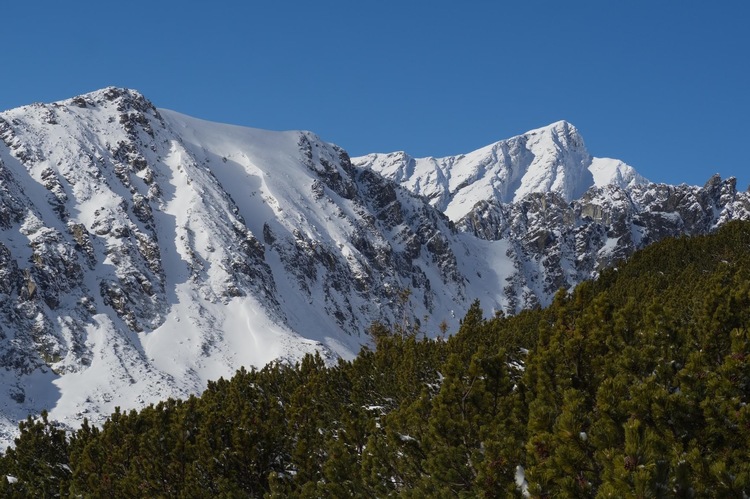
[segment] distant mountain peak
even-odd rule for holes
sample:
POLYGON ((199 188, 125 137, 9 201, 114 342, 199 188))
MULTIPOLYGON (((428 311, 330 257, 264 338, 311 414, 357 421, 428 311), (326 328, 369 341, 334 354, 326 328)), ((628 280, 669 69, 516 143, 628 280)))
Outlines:
POLYGON ((580 196, 591 187, 612 184, 623 186, 648 182, 631 167, 621 162, 593 158, 586 150, 583 139, 576 127, 567 121, 562 120, 495 143, 469 153, 439 158, 414 158, 405 152, 374 154, 352 159, 354 165, 372 169, 419 195, 425 196, 432 205, 444 212, 454 221, 466 215, 477 202, 492 200, 502 202, 518 201, 528 194, 553 192, 570 201, 580 196))
POLYGON ((74 103, 82 99, 88 101, 96 102, 121 100, 140 101, 147 101, 146 97, 138 90, 122 87, 110 86, 104 88, 79 95, 61 102, 62 103, 74 103))
POLYGON ((577 128, 571 123, 566 120, 560 120, 550 124, 530 130, 518 136, 526 136, 542 134, 551 134, 559 136, 563 136, 580 138, 580 134, 577 128))

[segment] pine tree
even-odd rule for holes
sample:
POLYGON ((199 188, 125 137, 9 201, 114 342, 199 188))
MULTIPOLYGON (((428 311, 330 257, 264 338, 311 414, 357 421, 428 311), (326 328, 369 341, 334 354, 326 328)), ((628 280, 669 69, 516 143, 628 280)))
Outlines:
POLYGON ((16 438, 14 447, 10 447, 0 461, 0 482, 4 482, 1 489, 7 497, 33 497, 48 498, 57 497, 66 492, 71 475, 69 464, 67 435, 65 431, 56 427, 49 422, 47 412, 43 410, 38 421, 29 416, 25 422, 21 422, 19 426, 21 434, 16 438), (6 477, 12 477, 9 481, 6 477))

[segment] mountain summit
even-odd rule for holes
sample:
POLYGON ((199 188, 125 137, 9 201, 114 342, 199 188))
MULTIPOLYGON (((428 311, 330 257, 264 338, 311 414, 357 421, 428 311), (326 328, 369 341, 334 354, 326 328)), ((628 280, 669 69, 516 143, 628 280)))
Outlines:
POLYGON ((209 380, 232 375, 240 366, 260 366, 272 360, 293 361, 316 349, 328 359, 350 358, 369 340, 367 329, 375 321, 402 325, 429 335, 455 330, 472 301, 479 300, 484 310, 510 313, 549 303, 555 292, 596 276, 599 270, 651 242, 673 235, 704 233, 731 219, 750 217, 748 193, 737 193, 734 180, 714 177, 703 187, 648 184, 629 167, 617 161, 590 158, 576 129, 563 121, 458 157, 419 160, 402 154, 368 156, 352 162, 345 151, 307 131, 274 132, 207 122, 156 107, 137 91, 108 88, 60 102, 27 106, 0 113, 0 360, 0 441, 11 441, 18 420, 47 409, 53 419, 75 426, 85 417, 96 423, 118 406, 128 408, 202 391, 209 380))
POLYGON ((426 197, 430 203, 455 221, 463 217, 480 201, 517 202, 530 193, 553 192, 572 202, 593 186, 615 185, 622 188, 649 182, 631 167, 617 160, 592 157, 586 150, 582 137, 573 125, 565 121, 560 121, 509 139, 503 140, 466 154, 441 158, 413 158, 404 152, 385 154, 372 154, 352 159, 353 165, 369 168, 402 185, 415 193, 426 197))

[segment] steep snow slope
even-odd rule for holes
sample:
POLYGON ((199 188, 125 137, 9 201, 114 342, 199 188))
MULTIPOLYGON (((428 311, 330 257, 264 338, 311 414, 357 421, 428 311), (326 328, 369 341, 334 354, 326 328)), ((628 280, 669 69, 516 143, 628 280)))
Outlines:
POLYGON ((115 406, 134 407, 170 396, 182 396, 200 390, 208 379, 231 375, 239 365, 260 365, 279 357, 295 358, 320 346, 300 337, 285 326, 269 291, 274 281, 257 242, 238 217, 236 208, 206 166, 186 159, 189 154, 162 124, 157 111, 140 94, 110 89, 49 106, 35 105, 1 114, 0 133, 7 148, 0 148, 0 166, 7 191, 2 203, 10 209, 0 237, 0 247, 8 256, 4 270, 11 275, 3 299, 2 329, 4 357, 14 382, 5 383, 12 401, 3 403, 8 421, 47 408, 52 417, 75 424, 82 413, 94 418, 112 411, 115 406), (249 267, 235 271, 234 265, 249 267))
POLYGON ((592 186, 616 185, 623 187, 648 182, 631 167, 617 160, 591 157, 585 148, 582 137, 574 126, 563 120, 509 139, 501 141, 464 155, 441 158, 413 158, 402 152, 387 154, 374 154, 352 159, 356 166, 370 168, 399 183, 415 193, 429 199, 431 204, 456 221, 466 215, 477 202, 494 200, 505 203, 519 200, 531 193, 555 192, 569 201, 579 197, 592 186))

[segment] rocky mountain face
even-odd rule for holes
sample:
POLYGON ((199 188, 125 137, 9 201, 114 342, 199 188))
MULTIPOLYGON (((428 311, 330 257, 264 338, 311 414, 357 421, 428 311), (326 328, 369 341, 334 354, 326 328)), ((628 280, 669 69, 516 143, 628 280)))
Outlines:
POLYGON ((623 188, 616 185, 592 187, 581 198, 568 202, 558 193, 532 193, 515 203, 501 203, 494 201, 481 201, 465 216, 456 223, 458 230, 489 240, 506 240, 513 248, 507 253, 517 271, 506 286, 510 311, 550 302, 548 297, 561 288, 568 289, 581 281, 597 277, 599 269, 611 266, 631 255, 634 251, 664 238, 708 233, 729 220, 750 218, 750 192, 737 192, 735 178, 724 180, 715 175, 702 187, 683 185, 639 184, 623 188), (520 294, 513 291, 524 284, 534 292, 520 294))
POLYGON ((516 312, 525 307, 547 304, 558 288, 568 288, 645 245, 671 235, 706 233, 727 220, 750 217, 750 195, 737 191, 733 179, 712 178, 704 187, 650 185, 630 167, 614 160, 591 158, 573 125, 561 122, 460 157, 418 160, 401 153, 350 159, 344 150, 308 132, 272 132, 205 122, 156 107, 136 91, 110 88, 57 103, 37 104, 0 113, 0 360, 0 439, 8 442, 18 419, 45 409, 63 424, 78 425, 84 416, 96 422, 116 407, 138 407, 165 398, 199 392, 208 380, 231 375, 239 366, 260 365, 275 359, 294 360, 315 349, 332 358, 353 356, 369 339, 365 330, 373 321, 417 325, 428 335, 455 328, 472 301, 480 300, 485 311, 516 312))

